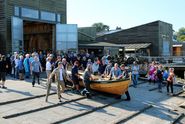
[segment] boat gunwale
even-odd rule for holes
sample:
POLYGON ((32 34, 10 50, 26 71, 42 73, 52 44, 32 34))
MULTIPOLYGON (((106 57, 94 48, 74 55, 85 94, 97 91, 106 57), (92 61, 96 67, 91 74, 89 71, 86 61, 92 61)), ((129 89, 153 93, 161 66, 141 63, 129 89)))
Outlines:
POLYGON ((92 85, 94 83, 104 84, 117 83, 123 81, 127 81, 131 79, 129 78, 125 78, 127 79, 123 79, 111 80, 95 80, 91 81, 92 85))

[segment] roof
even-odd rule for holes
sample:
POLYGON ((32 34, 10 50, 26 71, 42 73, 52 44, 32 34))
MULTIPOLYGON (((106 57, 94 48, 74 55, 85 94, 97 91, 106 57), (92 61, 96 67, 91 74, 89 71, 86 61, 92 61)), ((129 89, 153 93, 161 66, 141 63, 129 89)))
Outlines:
POLYGON ((118 30, 113 30, 107 31, 99 32, 96 34, 97 36, 98 37, 109 34, 115 33, 121 31, 123 29, 116 29, 118 30))
POLYGON ((119 44, 115 44, 106 42, 93 42, 95 43, 83 44, 78 44, 81 46, 86 46, 99 47, 123 47, 123 46, 119 44))
POLYGON ((182 47, 184 45, 182 44, 175 44, 171 46, 175 47, 182 47))
POLYGON ((149 47, 151 44, 152 43, 139 43, 125 44, 116 44, 105 42, 95 42, 97 43, 83 44, 78 44, 81 46, 86 46, 90 47, 88 46, 97 47, 124 47, 125 49, 125 51, 132 51, 139 50, 140 49, 149 47))
POLYGON ((125 46, 125 51, 132 51, 139 50, 140 49, 149 47, 151 44, 152 43, 134 43, 132 44, 123 44, 124 48, 125 46))
POLYGON ((173 43, 173 47, 181 47, 185 45, 185 42, 182 42, 176 41, 174 42, 173 43))
POLYGON ((129 28, 117 30, 113 30, 106 32, 98 33, 100 34, 96 36, 99 37, 112 34, 119 32, 128 30, 137 28, 143 26, 149 25, 155 23, 163 23, 167 24, 172 25, 172 24, 159 20, 155 21, 143 24, 135 26, 129 28))

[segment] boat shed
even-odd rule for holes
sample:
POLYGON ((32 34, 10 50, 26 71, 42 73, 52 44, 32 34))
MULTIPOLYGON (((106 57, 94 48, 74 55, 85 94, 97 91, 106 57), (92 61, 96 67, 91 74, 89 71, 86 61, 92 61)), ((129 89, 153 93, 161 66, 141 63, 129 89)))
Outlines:
POLYGON ((151 45, 151 43, 143 43, 127 44, 116 44, 105 42, 92 42, 87 44, 79 44, 78 48, 79 47, 81 49, 88 49, 88 51, 92 51, 90 50, 96 51, 102 54, 106 51, 109 51, 111 55, 112 54, 119 54, 117 53, 123 51, 124 53, 128 53, 133 52, 131 53, 136 53, 141 54, 139 53, 140 51, 143 55, 143 52, 146 52, 147 50, 151 45))
MULTIPOLYGON (((170 24, 159 20, 157 21, 156 21, 141 25, 127 29, 118 30, 116 31, 112 31, 106 32, 96 37, 96 41, 103 42, 107 42, 115 44, 132 44, 127 46, 130 48, 131 47, 146 47, 150 46, 148 50, 147 51, 148 55, 147 56, 168 56, 172 55, 172 39, 173 31, 172 24, 170 24), (143 43, 145 43, 145 45, 143 46, 143 43)), ((146 56, 146 55, 143 54, 143 56, 146 56)), ((127 49, 126 46, 125 49, 127 49)))

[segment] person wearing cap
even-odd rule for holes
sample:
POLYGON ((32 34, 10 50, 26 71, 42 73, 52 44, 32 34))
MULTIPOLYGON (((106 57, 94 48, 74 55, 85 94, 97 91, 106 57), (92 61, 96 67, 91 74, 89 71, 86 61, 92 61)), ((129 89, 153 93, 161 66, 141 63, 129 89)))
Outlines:
POLYGON ((67 76, 66 75, 65 68, 64 70, 62 62, 59 62, 58 65, 58 67, 54 69, 52 73, 50 75, 47 85, 47 90, 45 102, 46 101, 47 103, 48 99, 48 98, 51 86, 52 81, 51 80, 53 76, 55 76, 55 80, 57 85, 57 93, 59 101, 60 103, 61 101, 61 96, 62 98, 61 93, 63 93, 65 89, 64 79, 65 81, 67 76))

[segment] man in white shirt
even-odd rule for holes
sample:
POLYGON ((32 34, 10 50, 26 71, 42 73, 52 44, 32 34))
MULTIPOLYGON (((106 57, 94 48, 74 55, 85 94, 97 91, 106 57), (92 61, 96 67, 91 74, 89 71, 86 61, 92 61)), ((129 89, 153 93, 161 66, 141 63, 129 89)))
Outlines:
POLYGON ((51 61, 51 57, 48 57, 47 59, 46 66, 46 70, 47 78, 48 80, 51 73, 52 69, 51 61))

